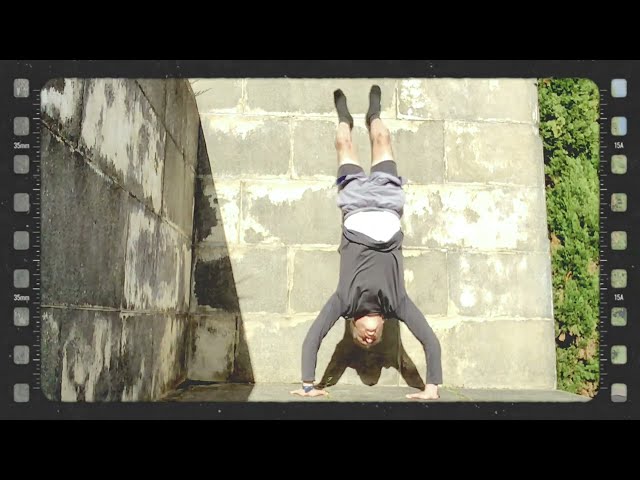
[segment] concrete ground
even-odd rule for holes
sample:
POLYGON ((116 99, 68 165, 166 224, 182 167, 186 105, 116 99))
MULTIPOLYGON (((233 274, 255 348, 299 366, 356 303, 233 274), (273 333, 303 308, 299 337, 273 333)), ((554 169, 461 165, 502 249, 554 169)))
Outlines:
MULTIPOLYGON (((417 392, 415 388, 394 386, 337 385, 327 388, 328 396, 313 398, 305 398, 292 395, 288 392, 299 388, 297 384, 225 384, 193 385, 173 391, 163 397, 160 401, 195 402, 385 402, 416 402, 405 397, 406 394, 417 392)), ((555 390, 519 390, 440 388, 440 399, 434 402, 588 402, 589 398, 555 390)))

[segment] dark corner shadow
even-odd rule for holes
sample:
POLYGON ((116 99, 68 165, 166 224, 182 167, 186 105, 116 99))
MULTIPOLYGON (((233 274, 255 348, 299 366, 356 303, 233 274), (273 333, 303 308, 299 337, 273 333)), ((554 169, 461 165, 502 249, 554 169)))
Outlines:
POLYGON ((383 337, 379 344, 369 349, 365 349, 354 343, 349 322, 345 321, 345 330, 343 338, 338 344, 326 369, 319 383, 320 389, 336 385, 348 367, 356 371, 363 384, 370 386, 376 385, 380 379, 383 368, 392 368, 398 371, 404 380, 409 386, 423 390, 425 385, 415 365, 403 347, 400 335, 399 321, 395 319, 388 319, 385 323, 383 337))
POLYGON ((247 401, 253 388, 254 376, 231 262, 215 185, 215 181, 212 171, 201 122, 199 128, 195 194, 193 241, 192 249, 193 275, 192 279, 196 305, 191 307, 192 317, 190 337, 191 338, 190 353, 195 349, 196 331, 199 327, 199 318, 207 316, 207 307, 228 312, 235 317, 235 342, 229 370, 230 374, 226 382, 217 382, 195 381, 188 378, 178 388, 184 392, 183 400, 202 401, 247 401), (200 258, 197 251, 208 247, 204 241, 215 226, 217 234, 215 249, 224 249, 214 260, 206 261, 200 258), (213 207, 209 201, 213 197, 213 207))

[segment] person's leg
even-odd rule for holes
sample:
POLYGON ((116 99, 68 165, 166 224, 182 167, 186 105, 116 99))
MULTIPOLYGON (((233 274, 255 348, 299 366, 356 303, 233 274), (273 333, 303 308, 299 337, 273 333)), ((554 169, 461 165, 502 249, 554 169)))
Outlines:
POLYGON ((337 203, 343 214, 343 218, 350 212, 361 207, 362 199, 359 190, 360 183, 366 176, 363 169, 358 160, 357 153, 352 141, 352 134, 353 120, 348 110, 346 98, 341 90, 334 90, 334 99, 339 120, 336 135, 335 144, 338 160, 337 179, 336 183, 338 196, 337 203))
POLYGON ((391 143, 391 136, 389 131, 380 118, 376 118, 372 122, 369 130, 371 146, 371 172, 382 171, 398 177, 397 166, 395 161, 391 143))
POLYGON ((336 133, 335 145, 338 161, 338 167, 340 167, 347 164, 357 166, 361 168, 360 165, 355 147, 352 141, 352 133, 347 123, 341 122, 338 125, 336 133))
POLYGON ((366 117, 366 124, 369 131, 371 146, 371 171, 384 171, 398 176, 391 143, 391 133, 380 118, 381 104, 381 91, 378 85, 374 85, 371 89, 369 96, 369 108, 366 117))
POLYGON ((346 98, 343 92, 339 89, 334 92, 334 100, 339 119, 336 135, 335 146, 337 152, 338 162, 338 167, 347 164, 360 166, 358 159, 357 153, 352 141, 352 136, 353 120, 348 110, 346 98))

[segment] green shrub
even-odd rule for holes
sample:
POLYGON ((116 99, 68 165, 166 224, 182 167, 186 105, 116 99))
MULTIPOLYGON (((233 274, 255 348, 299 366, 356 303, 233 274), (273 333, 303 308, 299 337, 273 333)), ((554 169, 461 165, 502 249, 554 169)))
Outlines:
POLYGON ((538 84, 540 116, 540 132, 544 143, 547 211, 549 235, 551 244, 558 383, 558 389, 593 397, 596 392, 599 380, 598 343, 599 291, 599 126, 598 122, 599 94, 597 86, 588 79, 541 79, 538 84))

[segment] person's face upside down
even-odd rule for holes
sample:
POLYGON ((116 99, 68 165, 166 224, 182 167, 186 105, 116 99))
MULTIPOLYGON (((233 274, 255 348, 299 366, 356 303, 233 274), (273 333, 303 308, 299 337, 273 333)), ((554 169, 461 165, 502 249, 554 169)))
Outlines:
POLYGON ((384 321, 384 319, 380 314, 374 313, 353 320, 353 334, 354 342, 358 345, 365 348, 369 348, 377 344, 381 341, 384 321))

